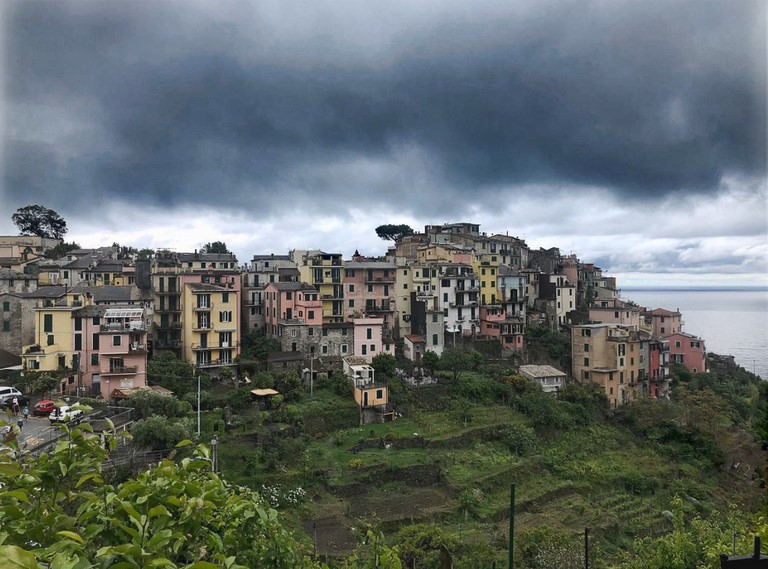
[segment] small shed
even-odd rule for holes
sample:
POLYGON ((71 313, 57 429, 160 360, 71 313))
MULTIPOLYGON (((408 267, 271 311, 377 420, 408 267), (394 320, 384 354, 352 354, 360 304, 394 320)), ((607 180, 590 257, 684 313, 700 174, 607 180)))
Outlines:
POLYGON ((269 388, 259 388, 251 390, 251 396, 252 400, 257 402, 260 408, 264 408, 269 406, 270 401, 272 397, 279 394, 279 392, 273 389, 269 388))
POLYGON ((522 376, 539 384, 546 393, 556 393, 564 387, 566 379, 566 373, 548 365, 524 365, 519 367, 519 372, 522 376))

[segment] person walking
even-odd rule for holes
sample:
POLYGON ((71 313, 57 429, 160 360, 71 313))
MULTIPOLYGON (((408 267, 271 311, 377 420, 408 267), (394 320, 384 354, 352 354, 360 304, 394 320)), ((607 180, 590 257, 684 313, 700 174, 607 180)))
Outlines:
POLYGON ((13 414, 15 416, 17 416, 19 411, 19 407, 18 398, 14 396, 12 400, 12 404, 13 414))
POLYGON ((25 423, 27 420, 29 415, 29 411, 28 406, 25 406, 22 412, 25 423))

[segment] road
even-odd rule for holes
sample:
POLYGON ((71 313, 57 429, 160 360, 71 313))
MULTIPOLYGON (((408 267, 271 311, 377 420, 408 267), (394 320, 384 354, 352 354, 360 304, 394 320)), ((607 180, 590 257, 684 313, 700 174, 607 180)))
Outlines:
MULTIPOLYGON (((52 426, 47 416, 39 417, 34 417, 30 415, 22 427, 20 435, 18 438, 19 448, 35 449, 42 444, 51 440, 55 439, 59 430, 57 426, 52 426)), ((18 419, 22 418, 21 413, 17 416, 1 417, 3 421, 8 421, 16 427, 18 419)))

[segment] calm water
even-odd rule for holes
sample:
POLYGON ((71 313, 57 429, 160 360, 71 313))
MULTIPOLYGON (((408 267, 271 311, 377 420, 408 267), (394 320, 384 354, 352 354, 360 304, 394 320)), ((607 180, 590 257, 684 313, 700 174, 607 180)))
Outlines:
POLYGON ((736 362, 749 371, 753 371, 764 379, 768 379, 768 291, 743 289, 731 290, 699 289, 694 290, 622 289, 622 298, 632 300, 641 306, 652 308, 680 309, 684 323, 683 331, 704 338, 708 352, 735 356, 736 362))

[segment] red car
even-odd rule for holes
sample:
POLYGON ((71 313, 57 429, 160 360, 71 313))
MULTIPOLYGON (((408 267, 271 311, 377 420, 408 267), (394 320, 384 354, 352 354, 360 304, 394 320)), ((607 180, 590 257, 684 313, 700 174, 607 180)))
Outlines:
POLYGON ((32 410, 32 414, 35 416, 46 416, 50 414, 56 408, 56 404, 50 400, 42 400, 35 404, 32 410))

